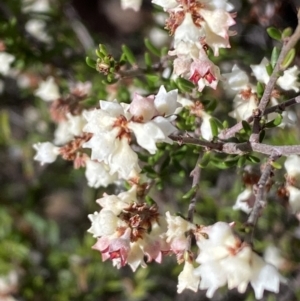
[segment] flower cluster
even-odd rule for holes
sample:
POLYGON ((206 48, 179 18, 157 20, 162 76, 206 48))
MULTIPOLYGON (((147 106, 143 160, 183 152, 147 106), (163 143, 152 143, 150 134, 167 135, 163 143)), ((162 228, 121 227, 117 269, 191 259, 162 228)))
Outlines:
POLYGON ((183 269, 178 278, 178 294, 185 289, 190 289, 196 292, 198 288, 207 290, 206 296, 211 298, 218 288, 227 284, 229 289, 237 288, 240 293, 244 293, 249 283, 254 288, 256 299, 262 299, 264 290, 278 292, 280 281, 283 281, 275 267, 265 262, 261 257, 254 253, 249 245, 241 241, 233 232, 232 225, 222 222, 207 227, 195 225, 178 216, 172 216, 168 211, 165 218, 158 214, 156 206, 149 206, 144 203, 138 203, 136 196, 136 188, 134 185, 129 191, 114 195, 105 195, 97 201, 103 209, 88 216, 93 226, 88 230, 97 239, 97 243, 92 247, 101 253, 103 261, 110 259, 115 267, 119 268, 127 264, 135 271, 139 266, 146 267, 143 257, 147 257, 148 262, 154 260, 161 264, 163 255, 170 254, 176 255, 178 263, 185 261, 183 269), (189 250, 188 237, 192 232, 195 236, 199 254, 195 261, 201 265, 194 267, 192 254, 189 250))
POLYGON ((146 255, 148 263, 153 260, 161 264, 162 259, 162 254, 168 252, 168 245, 161 235, 165 232, 165 225, 157 210, 155 205, 149 206, 145 203, 141 204, 137 202, 136 193, 136 186, 133 186, 129 191, 121 193, 118 196, 114 195, 106 195, 96 201, 101 205, 102 210, 88 216, 92 223, 91 229, 87 230, 97 238, 97 242, 92 248, 98 250, 102 255, 103 262, 108 259, 112 260, 114 266, 120 268, 127 264, 135 271, 140 265, 145 268, 146 264, 144 258, 146 255))
POLYGON ((60 97, 58 89, 52 77, 47 80, 41 83, 35 94, 46 101, 51 101, 51 115, 53 120, 59 124, 55 132, 54 143, 50 142, 38 143, 33 146, 38 151, 34 159, 43 163, 53 163, 59 154, 65 159, 74 161, 74 167, 86 167, 86 175, 89 185, 93 187, 106 186, 118 179, 132 179, 137 178, 141 170, 138 161, 137 153, 130 146, 133 139, 132 134, 134 134, 137 145, 147 150, 150 154, 154 154, 157 150, 156 144, 163 142, 171 144, 172 140, 168 136, 173 133, 176 129, 172 123, 181 109, 177 100, 177 89, 167 92, 163 85, 157 94, 144 97, 136 93, 130 104, 113 101, 100 101, 100 109, 84 110, 80 102, 89 94, 90 85, 79 83, 70 89, 70 95, 65 98, 60 97), (91 156, 84 152, 84 148, 91 149, 91 156))
POLYGON ((211 48, 215 56, 219 56, 219 48, 230 48, 229 36, 234 34, 234 32, 229 31, 229 27, 235 24, 234 16, 227 12, 233 8, 226 0, 222 1, 215 1, 193 0, 189 1, 183 0, 177 1, 153 0, 152 2, 160 6, 169 13, 169 17, 166 23, 166 27, 169 31, 171 35, 174 35, 174 49, 169 51, 169 55, 176 56, 174 63, 174 74, 189 79, 197 85, 200 92, 205 86, 209 86, 215 89, 220 78, 220 73, 219 69, 208 57, 208 50, 211 48))
MULTIPOLYGON (((234 65, 231 73, 222 74, 224 88, 228 91, 236 94, 233 100, 233 107, 234 109, 229 115, 239 121, 244 120, 252 115, 254 110, 257 108, 259 100, 255 86, 251 83, 249 78, 245 71, 241 70, 237 65, 234 65)), ((295 66, 284 71, 283 75, 279 77, 276 83, 282 90, 293 90, 298 93, 300 84, 297 80, 299 73, 298 67, 295 66)), ((263 84, 267 84, 270 78, 266 68, 270 63, 265 57, 260 64, 250 66, 257 81, 263 84)), ((294 124, 296 119, 294 112, 290 111, 284 111, 282 114, 282 120, 280 127, 290 126, 294 124)), ((278 104, 278 99, 280 95, 279 91, 275 90, 271 93, 270 105, 274 106, 278 104)), ((277 113, 272 113, 268 115, 268 119, 271 120, 276 119, 277 113)))

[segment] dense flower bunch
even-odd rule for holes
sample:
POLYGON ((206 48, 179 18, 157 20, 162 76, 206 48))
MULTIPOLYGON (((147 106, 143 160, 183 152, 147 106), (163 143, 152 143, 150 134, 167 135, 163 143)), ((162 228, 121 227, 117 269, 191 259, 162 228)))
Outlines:
POLYGON ((181 293, 185 289, 198 290, 198 288, 207 290, 207 297, 211 297, 218 288, 227 284, 229 289, 237 288, 240 293, 244 293, 249 283, 251 283, 257 299, 261 299, 265 290, 278 292, 280 281, 283 280, 274 266, 266 263, 261 257, 254 253, 249 245, 241 241, 232 231, 232 225, 222 222, 206 227, 193 224, 178 216, 172 216, 168 211, 165 218, 158 213, 156 206, 150 206, 145 203, 138 203, 136 196, 136 187, 132 186, 131 190, 115 195, 105 195, 97 201, 102 207, 101 211, 88 216, 93 224, 89 230, 97 239, 97 243, 92 247, 101 253, 103 261, 110 259, 115 267, 119 268, 127 264, 135 271, 138 266, 146 267, 144 260, 145 256, 148 262, 155 260, 158 264, 162 262, 163 255, 176 255, 178 263, 185 262, 184 267, 178 278, 178 292, 181 293), (188 232, 194 233, 199 251, 196 261, 200 266, 194 267, 193 258, 188 250, 188 232))
MULTIPOLYGON (((214 64, 210 57, 218 56, 220 48, 230 48, 229 37, 236 33, 228 29, 235 24, 233 6, 225 0, 151 0, 167 13, 166 28, 174 38, 172 48, 168 48, 168 59, 172 60, 173 83, 180 79, 192 85, 190 94, 160 83, 157 93, 150 94, 146 91, 140 91, 131 83, 128 103, 116 100, 112 85, 107 90, 111 94, 91 108, 83 104, 93 90, 90 83, 70 84, 68 94, 62 96, 53 76, 46 78, 35 91, 35 95, 49 104, 51 118, 57 125, 52 142, 40 142, 32 145, 37 152, 34 158, 42 164, 54 162, 58 156, 73 162, 75 168, 84 167, 88 185, 95 188, 107 186, 114 183, 119 188, 126 183, 132 188, 118 194, 105 194, 96 201, 101 207, 100 211, 89 215, 91 226, 88 231, 98 240, 92 248, 101 253, 103 261, 110 260, 118 268, 128 265, 134 271, 152 261, 162 263, 164 256, 174 255, 183 268, 178 278, 178 294, 185 289, 196 290, 207 290, 206 294, 210 299, 219 287, 227 285, 229 289, 236 289, 240 293, 244 293, 250 283, 257 299, 261 299, 265 290, 278 293, 280 283, 285 281, 273 265, 266 262, 244 241, 234 231, 234 223, 219 222, 208 226, 193 223, 194 208, 189 209, 189 218, 161 213, 157 205, 148 202, 146 196, 151 187, 150 180, 145 176, 144 163, 139 159, 143 155, 157 155, 161 143, 171 144, 175 141, 181 144, 185 138, 193 144, 203 146, 208 153, 213 150, 231 155, 240 155, 243 161, 234 157, 227 161, 235 163, 258 159, 248 154, 261 142, 258 134, 266 126, 292 126, 296 118, 292 112, 271 110, 269 114, 264 114, 267 105, 271 108, 280 104, 283 91, 291 90, 297 93, 300 89, 299 72, 297 66, 280 69, 274 82, 277 86, 271 91, 266 106, 262 107, 262 94, 271 80, 274 64, 265 59, 258 65, 250 65, 256 82, 235 64, 230 72, 221 75, 219 67, 214 64), (224 89, 233 96, 233 111, 229 114, 243 130, 239 144, 220 138, 220 129, 226 134, 225 126, 206 111, 198 96, 206 86, 216 89, 219 81, 223 81, 224 89), (185 117, 197 122, 196 130, 185 133, 175 139, 172 135, 181 130, 176 121, 185 117), (274 121, 280 114, 280 122, 274 121), (254 119, 253 128, 249 125, 254 119)), ((249 214, 249 224, 255 225, 264 194, 271 189, 274 163, 283 153, 280 148, 265 148, 260 152, 271 156, 257 175, 245 172, 244 182, 245 188, 238 196, 234 207, 249 214)), ((101 45, 97 51, 97 62, 88 59, 87 64, 106 76, 107 82, 113 84, 126 74, 125 62, 115 60, 101 45)), ((292 155, 284 162, 287 172, 284 192, 294 213, 300 210, 299 156, 292 155)), ((0 59, 6 61, 0 73, 6 74, 15 58, 3 52, 0 59)), ((122 0, 120 6, 138 11, 142 1, 122 0)), ((127 58, 134 72, 139 71, 134 59, 130 59, 131 53, 124 47, 123 57, 127 58)), ((29 6, 31 10, 49 10, 46 4, 42 7, 29 6)), ((199 183, 194 183, 191 191, 194 196, 199 183)), ((192 174, 203 165, 203 160, 198 162, 192 174)), ((44 43, 51 45, 51 39, 41 37, 44 43)), ((160 61, 160 70, 169 71, 160 61)))

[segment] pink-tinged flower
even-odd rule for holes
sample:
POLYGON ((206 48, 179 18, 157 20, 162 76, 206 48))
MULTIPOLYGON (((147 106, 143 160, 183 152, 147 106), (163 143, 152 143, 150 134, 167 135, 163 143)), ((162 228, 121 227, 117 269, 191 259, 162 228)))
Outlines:
POLYGON ((97 242, 92 248, 101 252, 103 261, 106 261, 107 259, 114 260, 117 262, 117 267, 119 268, 126 265, 127 261, 128 254, 130 250, 130 239, 131 229, 127 228, 123 235, 117 238, 114 238, 110 239, 106 236, 99 238, 97 242))
POLYGON ((204 54, 200 56, 200 58, 193 61, 190 68, 190 73, 191 75, 189 79, 195 84, 198 85, 198 90, 201 92, 205 86, 209 86, 214 89, 216 89, 218 82, 220 78, 220 71, 218 67, 211 62, 205 54, 204 54))
POLYGON ((194 274, 194 268, 193 264, 188 261, 185 261, 184 267, 181 273, 179 274, 178 279, 177 291, 178 293, 182 293, 183 290, 188 289, 193 290, 191 291, 197 292, 198 290, 199 285, 200 281, 200 278, 194 274))
POLYGON ((129 112, 136 118, 134 119, 140 120, 143 122, 147 122, 151 120, 155 115, 159 115, 154 104, 154 96, 152 96, 144 97, 136 93, 135 93, 132 101, 130 105, 129 112))

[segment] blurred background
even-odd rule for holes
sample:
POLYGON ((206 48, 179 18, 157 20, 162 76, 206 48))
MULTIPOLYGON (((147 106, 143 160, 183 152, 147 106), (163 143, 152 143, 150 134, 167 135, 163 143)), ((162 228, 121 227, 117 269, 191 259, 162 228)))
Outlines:
MULTIPOLYGON (((139 268, 135 274, 127 266, 119 270, 112 267, 111 262, 103 262, 99 253, 90 248, 96 241, 87 231, 91 224, 86 216, 100 209, 95 202, 105 191, 112 194, 119 192, 115 187, 93 189, 88 186, 82 169, 75 170, 70 162, 59 160, 52 164, 41 166, 33 160, 35 152, 31 146, 39 141, 52 141, 55 127, 49 116, 48 104, 34 95, 39 83, 50 75, 55 78, 62 94, 67 95, 69 82, 90 81, 93 85, 91 100, 105 99, 110 92, 108 88, 102 85, 100 75, 85 64, 85 57, 92 54, 99 43, 105 44, 113 55, 119 55, 122 43, 128 45, 142 62, 145 49, 143 39, 147 35, 156 47, 170 46, 171 39, 163 28, 166 14, 156 8, 153 12, 151 1, 145 0, 139 12, 121 10, 119 0, 102 1, 98 0, 81 1, 51 0, 46 10, 38 11, 27 8, 37 1, 42 7, 47 1, 0 0, 0 50, 13 54, 16 58, 9 73, 0 75, 0 294, 0 301, 49 301, 109 301, 206 300, 204 292, 195 293, 187 291, 177 296, 177 277, 182 268, 176 264, 175 258, 166 257, 161 265, 153 263, 146 269, 139 268), (32 20, 43 21, 36 25, 31 31, 32 20)), ((223 72, 229 72, 233 64, 237 63, 248 72, 250 64, 258 64, 265 55, 269 57, 274 45, 264 30, 271 25, 282 29, 297 26, 297 9, 300 5, 300 0, 258 0, 234 0, 236 14, 236 34, 232 39, 232 49, 222 52, 220 60, 223 72)), ((255 249, 262 254, 271 246, 277 257, 281 272, 290 279, 288 285, 283 285, 279 295, 265 293, 264 300, 300 300, 300 230, 298 220, 288 212, 284 198, 279 198, 275 191, 270 193, 271 206, 266 209, 256 232, 255 249)), ((246 171, 234 167, 222 170, 212 166, 203 170, 197 210, 199 223, 209 224, 220 220, 245 222, 247 215, 231 210, 237 196, 242 189, 247 175, 259 174, 259 165, 252 164, 246 171)), ((151 192, 151 196, 163 210, 186 213, 188 204, 181 196, 190 189, 191 181, 189 174, 196 162, 197 157, 191 148, 189 157, 179 158, 177 166, 164 171, 151 192)), ((299 143, 299 123, 293 130, 278 130, 276 135, 270 138, 270 143, 299 143)), ((255 300, 251 289, 246 295, 240 295, 234 290, 220 289, 211 300, 255 300)), ((219 116, 225 116, 230 110, 230 101, 224 101, 216 111, 219 116)), ((117 97, 129 98, 126 85, 115 87, 117 97)), ((205 92, 207 97, 226 98, 222 90, 205 92)), ((276 179, 278 188, 282 182, 284 171, 280 170, 276 179)), ((299 54, 295 62, 299 65, 299 54)))

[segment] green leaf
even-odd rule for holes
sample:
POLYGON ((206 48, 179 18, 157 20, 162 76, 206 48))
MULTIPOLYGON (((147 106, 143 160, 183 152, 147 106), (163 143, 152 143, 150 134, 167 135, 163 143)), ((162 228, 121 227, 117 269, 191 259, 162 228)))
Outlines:
POLYGON ((257 94, 259 98, 261 98, 264 92, 264 86, 261 82, 257 82, 257 94))
POLYGON ((105 56, 107 56, 109 54, 106 47, 104 46, 106 45, 100 44, 99 45, 99 49, 101 53, 105 56))
POLYGON ((259 141, 261 144, 265 136, 265 130, 262 130, 260 133, 259 137, 259 141))
POLYGON ((183 78, 177 78, 176 83, 180 89, 181 90, 184 92, 191 92, 191 90, 195 88, 195 85, 191 82, 190 81, 183 78))
POLYGON ((150 52, 156 56, 160 57, 161 55, 161 53, 159 49, 152 44, 148 38, 144 39, 144 42, 146 47, 150 52))
POLYGON ((252 130, 250 125, 244 120, 242 120, 242 124, 243 128, 244 129, 246 134, 250 134, 252 130))
POLYGON ((238 159, 237 166, 239 168, 243 167, 245 164, 246 160, 246 156, 242 155, 244 156, 242 156, 238 159))
POLYGON ((136 61, 135 57, 133 53, 128 46, 124 45, 122 45, 122 50, 126 57, 126 58, 128 61, 132 66, 136 66, 136 61))
POLYGON ((247 155, 247 160, 249 160, 251 162, 255 163, 259 163, 260 161, 261 160, 257 157, 252 155, 247 155))
POLYGON ((273 72, 273 68, 270 62, 267 66, 266 64, 266 70, 269 76, 271 76, 273 72))
POLYGON ((265 127, 268 128, 272 128, 277 126, 281 124, 282 120, 282 115, 278 113, 276 117, 276 118, 265 124, 265 127))
POLYGON ((274 47, 272 51, 271 58, 271 64, 272 68, 274 68, 277 62, 280 52, 278 48, 276 47, 274 47))
POLYGON ((218 104, 218 101, 216 99, 212 98, 213 99, 204 101, 205 109, 208 112, 213 112, 216 108, 218 104))
POLYGON ((86 57, 86 64, 90 67, 96 69, 96 61, 95 61, 92 59, 88 57, 86 57))
POLYGON ((282 33, 282 39, 284 39, 291 36, 291 35, 293 31, 294 30, 290 27, 288 27, 284 29, 282 33))
POLYGON ((215 138, 218 134, 218 126, 214 118, 210 118, 209 120, 212 133, 215 138))
POLYGON ((295 57, 296 52, 295 48, 292 48, 287 54, 282 63, 281 64, 281 68, 284 69, 288 68, 290 64, 291 64, 295 57))
POLYGON ((201 160, 198 165, 200 166, 198 167, 205 168, 207 166, 210 161, 211 157, 211 153, 209 152, 205 152, 203 155, 201 160))
POLYGON ((184 194, 182 198, 185 199, 189 199, 194 196, 194 195, 196 192, 198 188, 198 185, 196 185, 190 189, 186 194, 184 194))
POLYGON ((281 41, 281 37, 282 35, 280 31, 281 30, 276 29, 278 28, 273 27, 269 27, 268 29, 267 27, 267 32, 270 37, 275 40, 280 41, 281 41))
POLYGON ((149 53, 147 52, 145 52, 144 57, 146 67, 151 70, 152 68, 152 60, 149 53))
POLYGON ((272 167, 276 169, 282 169, 282 165, 277 162, 272 161, 271 164, 272 167))

